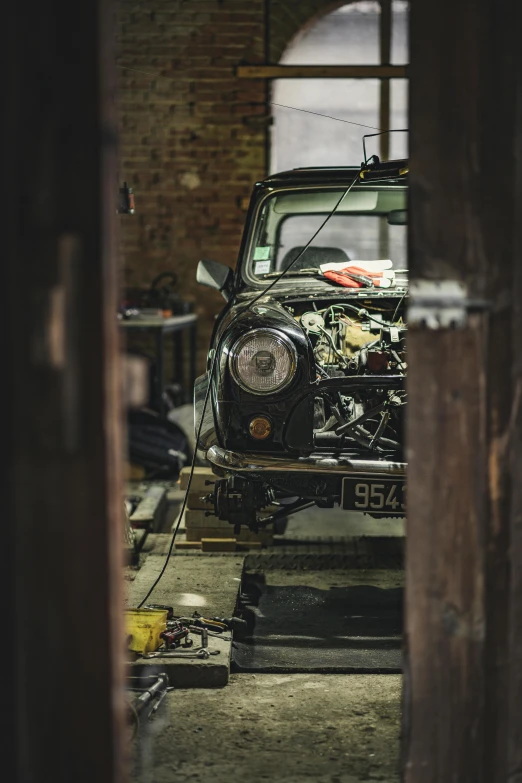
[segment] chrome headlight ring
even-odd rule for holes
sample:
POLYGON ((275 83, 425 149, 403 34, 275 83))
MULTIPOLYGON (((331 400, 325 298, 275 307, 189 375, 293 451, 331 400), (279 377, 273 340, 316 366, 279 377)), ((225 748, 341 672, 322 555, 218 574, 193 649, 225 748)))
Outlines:
POLYGON ((285 389, 293 380, 297 367, 297 353, 294 343, 281 331, 269 328, 258 328, 248 332, 235 341, 229 352, 229 368, 235 382, 244 390, 251 394, 258 395, 275 394, 285 389))

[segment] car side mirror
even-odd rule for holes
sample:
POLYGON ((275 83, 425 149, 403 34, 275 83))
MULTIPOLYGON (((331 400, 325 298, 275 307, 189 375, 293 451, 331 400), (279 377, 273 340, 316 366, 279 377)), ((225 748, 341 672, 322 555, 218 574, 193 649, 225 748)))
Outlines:
POLYGON ((197 269, 196 278, 198 283, 215 289, 221 292, 227 302, 231 297, 232 293, 233 270, 229 267, 223 264, 210 260, 200 260, 197 269))
POLYGON ((407 225, 408 221, 408 211, 406 210, 396 209, 398 210, 393 210, 388 213, 387 221, 389 225, 407 225))

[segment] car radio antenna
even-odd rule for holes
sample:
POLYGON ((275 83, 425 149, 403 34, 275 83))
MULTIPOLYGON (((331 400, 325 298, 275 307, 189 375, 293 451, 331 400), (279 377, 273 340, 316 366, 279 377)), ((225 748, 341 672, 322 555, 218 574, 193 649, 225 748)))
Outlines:
POLYGON ((385 134, 397 132, 409 132, 409 128, 405 129, 393 129, 381 131, 377 133, 363 135, 362 139, 363 143, 363 166, 371 162, 379 163, 380 161, 378 156, 374 155, 369 158, 367 156, 366 147, 366 143, 365 141, 367 138, 381 136, 385 134))

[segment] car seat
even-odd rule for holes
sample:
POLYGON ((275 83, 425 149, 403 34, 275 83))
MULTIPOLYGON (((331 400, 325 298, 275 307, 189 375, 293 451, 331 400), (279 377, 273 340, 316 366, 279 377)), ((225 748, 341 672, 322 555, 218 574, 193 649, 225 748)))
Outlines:
POLYGON ((339 248, 321 247, 310 246, 302 253, 304 246, 291 248, 283 257, 279 269, 283 271, 288 268, 301 252, 302 254, 292 266, 292 270, 298 271, 307 268, 313 267, 318 268, 321 264, 332 263, 350 262, 350 258, 345 251, 339 248))

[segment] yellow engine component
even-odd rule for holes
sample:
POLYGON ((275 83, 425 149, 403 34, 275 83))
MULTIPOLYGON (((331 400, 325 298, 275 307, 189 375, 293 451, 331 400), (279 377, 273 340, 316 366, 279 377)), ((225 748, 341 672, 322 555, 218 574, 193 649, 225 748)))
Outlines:
POLYGON ((157 650, 161 646, 162 642, 160 634, 166 630, 167 624, 167 610, 139 609, 132 609, 125 612, 125 623, 127 635, 130 638, 128 644, 128 649, 134 652, 143 654, 157 650))
POLYGON ((349 322, 345 321, 344 324, 345 328, 343 346, 343 354, 346 356, 351 356, 370 342, 374 341, 379 335, 373 335, 363 329, 359 321, 353 321, 349 322))

